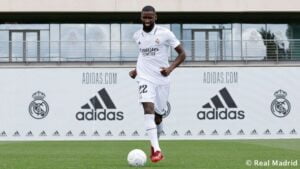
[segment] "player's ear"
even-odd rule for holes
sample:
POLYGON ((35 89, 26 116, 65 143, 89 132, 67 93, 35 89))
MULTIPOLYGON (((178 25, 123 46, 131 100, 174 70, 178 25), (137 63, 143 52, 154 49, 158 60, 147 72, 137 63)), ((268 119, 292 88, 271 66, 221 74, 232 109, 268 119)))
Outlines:
POLYGON ((143 21, 143 16, 144 12, 142 11, 140 16, 140 20, 143 21))
POLYGON ((157 14, 155 14, 155 21, 157 21, 157 14))

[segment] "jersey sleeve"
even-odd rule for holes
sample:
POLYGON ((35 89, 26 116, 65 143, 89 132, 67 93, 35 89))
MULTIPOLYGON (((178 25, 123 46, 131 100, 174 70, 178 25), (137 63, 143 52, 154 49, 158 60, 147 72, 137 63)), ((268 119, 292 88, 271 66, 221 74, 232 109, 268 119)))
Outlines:
POLYGON ((176 48, 179 44, 180 46, 180 42, 176 37, 173 32, 169 31, 168 32, 168 40, 167 41, 168 45, 172 47, 172 48, 176 48))

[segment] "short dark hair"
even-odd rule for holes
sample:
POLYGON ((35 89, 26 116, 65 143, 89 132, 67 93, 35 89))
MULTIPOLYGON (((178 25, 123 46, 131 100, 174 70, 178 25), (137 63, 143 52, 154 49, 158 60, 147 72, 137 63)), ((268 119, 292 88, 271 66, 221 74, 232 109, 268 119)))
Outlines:
POLYGON ((152 6, 148 5, 148 6, 143 7, 142 12, 148 12, 152 11, 155 12, 155 8, 152 6))

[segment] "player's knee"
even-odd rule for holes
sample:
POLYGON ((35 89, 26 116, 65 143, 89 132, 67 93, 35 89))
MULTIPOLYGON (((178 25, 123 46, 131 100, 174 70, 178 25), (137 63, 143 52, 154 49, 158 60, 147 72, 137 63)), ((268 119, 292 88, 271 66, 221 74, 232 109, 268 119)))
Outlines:
POLYGON ((155 121, 156 125, 159 125, 162 121, 162 116, 160 115, 156 115, 155 117, 155 121))
POLYGON ((154 109, 150 106, 145 106, 144 109, 144 114, 154 114, 154 109))

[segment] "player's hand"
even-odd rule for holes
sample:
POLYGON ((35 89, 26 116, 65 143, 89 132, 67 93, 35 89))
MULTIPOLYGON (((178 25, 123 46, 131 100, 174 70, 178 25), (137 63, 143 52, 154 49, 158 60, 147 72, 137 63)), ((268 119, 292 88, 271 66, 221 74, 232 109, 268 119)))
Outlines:
POLYGON ((168 68, 162 67, 160 71, 161 74, 166 77, 170 75, 169 74, 173 71, 172 70, 169 66, 168 68))
POLYGON ((133 71, 132 69, 129 73, 129 76, 133 79, 135 79, 136 75, 137 77, 137 72, 135 68, 133 71))

